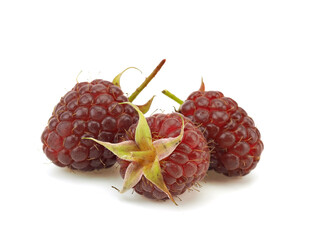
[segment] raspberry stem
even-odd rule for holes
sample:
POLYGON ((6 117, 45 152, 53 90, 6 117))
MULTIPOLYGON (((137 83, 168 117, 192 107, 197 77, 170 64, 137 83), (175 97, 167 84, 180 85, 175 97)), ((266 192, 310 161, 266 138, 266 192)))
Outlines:
POLYGON ((183 101, 169 91, 167 90, 163 90, 162 93, 170 98, 176 102, 181 105, 185 102, 183 101))
POLYGON ((145 80, 128 98, 129 102, 132 102, 140 93, 149 83, 155 76, 162 67, 166 61, 166 59, 163 59, 159 64, 154 70, 145 80))

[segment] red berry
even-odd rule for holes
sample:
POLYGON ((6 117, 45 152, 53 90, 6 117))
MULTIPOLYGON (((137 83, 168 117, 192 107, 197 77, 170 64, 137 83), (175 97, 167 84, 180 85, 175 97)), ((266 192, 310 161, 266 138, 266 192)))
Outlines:
POLYGON ((82 137, 92 137, 103 141, 114 142, 118 142, 130 125, 138 120, 138 116, 135 110, 129 105, 120 105, 117 103, 129 101, 124 95, 120 88, 110 82, 98 79, 91 82, 84 82, 78 83, 67 93, 61 99, 55 108, 41 137, 43 144, 43 148, 44 152, 50 160, 58 166, 87 171, 97 169, 111 167, 116 161, 116 156, 106 149, 90 140, 83 140, 82 137))
MULTIPOLYGON (((172 153, 167 157, 161 160, 160 163, 161 171, 165 184, 172 196, 180 195, 196 183, 203 179, 208 169, 210 156, 206 141, 199 128, 194 125, 189 119, 183 117, 185 123, 184 134, 182 140, 172 153)), ((159 139, 177 137, 181 131, 182 119, 180 114, 173 113, 171 114, 156 114, 146 118, 152 135, 152 141, 155 141, 159 139)), ((158 188, 143 175, 139 182, 134 187, 136 192, 150 198, 157 199, 167 199, 168 195, 163 191, 158 188)), ((128 130, 123 140, 134 140, 137 124, 133 124, 128 130)), ((124 178, 128 165, 129 167, 130 162, 122 159, 118 159, 120 166, 120 175, 124 178)))
POLYGON ((211 153, 210 165, 209 169, 213 169, 217 172, 229 176, 242 176, 248 174, 257 164, 260 159, 260 156, 263 149, 263 144, 260 138, 260 132, 255 126, 254 122, 241 107, 238 107, 237 103, 232 99, 224 96, 221 92, 213 91, 204 91, 204 89, 192 93, 180 107, 180 112, 200 126, 208 142, 211 153))

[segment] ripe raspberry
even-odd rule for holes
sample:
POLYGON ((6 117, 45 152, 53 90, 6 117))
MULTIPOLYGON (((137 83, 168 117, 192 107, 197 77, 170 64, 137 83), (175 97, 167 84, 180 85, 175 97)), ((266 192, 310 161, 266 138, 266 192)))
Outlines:
POLYGON ((124 192, 129 189, 134 188, 136 192, 150 198, 157 199, 167 199, 168 197, 175 203, 173 196, 181 194, 205 176, 209 166, 210 155, 206 140, 200 130, 188 119, 177 113, 167 114, 156 114, 146 119, 138 108, 130 103, 139 113, 139 120, 137 124, 134 124, 129 128, 121 142, 116 145, 90 138, 88 138, 104 146, 117 155, 120 166, 120 173, 124 180, 124 185, 120 192, 124 192))
MULTIPOLYGON (((204 178, 209 166, 209 151, 207 147, 207 143, 202 133, 191 121, 186 118, 182 118, 185 122, 184 135, 178 147, 166 158, 160 161, 161 172, 165 183, 168 189, 173 196, 179 195, 185 192, 189 188, 204 178)), ((156 114, 147 118, 147 121, 152 134, 152 141, 164 138, 175 137, 179 135, 181 128, 181 115, 175 113, 170 114, 156 114)), ((168 198, 167 194, 158 188, 143 175, 141 179, 134 187, 136 192, 149 198, 158 199, 166 199, 168 198)), ((120 165, 120 173, 123 179, 124 177, 128 166, 131 162, 117 158, 120 165)), ((133 124, 129 129, 125 136, 125 141, 134 140, 135 131, 137 124, 133 124)))
POLYGON ((213 169, 217 172, 229 176, 243 176, 247 174, 255 168, 260 159, 260 156, 264 147, 261 138, 259 130, 255 126, 254 122, 241 107, 238 107, 237 103, 232 99, 224 96, 221 92, 215 91, 205 91, 203 82, 201 89, 190 94, 186 101, 182 103, 179 110, 182 114, 190 119, 198 125, 206 138, 211 152, 210 165, 209 169, 213 169))
POLYGON ((60 101, 55 108, 42 135, 43 149, 48 158, 55 164, 61 167, 67 166, 73 169, 88 171, 112 166, 116 161, 115 155, 101 146, 94 145, 92 141, 80 139, 83 137, 93 137, 103 141, 118 142, 118 140, 130 126, 130 125, 138 120, 138 116, 135 110, 129 105, 120 105, 117 103, 128 101, 127 97, 123 95, 121 89, 108 81, 98 79, 90 82, 77 83, 60 101))
MULTIPOLYGON (((91 140, 81 139, 85 137, 90 137, 105 141, 114 143, 118 142, 128 128, 139 119, 137 113, 130 105, 120 105, 121 102, 128 102, 128 98, 125 96, 120 88, 120 78, 124 70, 111 82, 99 79, 90 82, 85 82, 77 83, 60 101, 56 106, 41 137, 43 145, 43 150, 47 157, 57 166, 86 171, 111 167, 116 161, 116 157, 113 153, 101 146, 97 146, 91 140)), ((129 98, 131 102, 152 79, 164 64, 164 59, 143 83, 129 98)), ((145 111, 149 110, 153 98, 146 104, 139 107, 145 111)))

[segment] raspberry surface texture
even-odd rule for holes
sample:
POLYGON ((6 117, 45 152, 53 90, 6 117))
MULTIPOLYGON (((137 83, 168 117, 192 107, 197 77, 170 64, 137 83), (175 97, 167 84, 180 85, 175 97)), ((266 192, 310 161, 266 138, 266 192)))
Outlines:
MULTIPOLYGON (((147 122, 150 129, 153 141, 165 138, 173 138, 178 136, 181 130, 182 117, 185 125, 182 140, 172 153, 160 161, 161 172, 165 184, 172 196, 176 196, 181 194, 198 182, 204 178, 209 166, 210 153, 207 144, 206 140, 199 128, 194 125, 190 120, 177 113, 173 113, 169 114, 155 114, 147 118, 147 122)), ((168 195, 163 191, 162 191, 144 176, 143 175, 139 182, 134 186, 134 190, 138 193, 152 199, 167 199, 168 195)), ((117 158, 120 165, 120 173, 123 179, 130 163, 130 161, 117 158)), ((124 141, 134 140, 137 124, 133 124, 128 130, 123 140, 124 141)))
POLYGON ((138 120, 138 116, 135 110, 129 105, 121 105, 117 103, 129 101, 123 94, 122 90, 117 86, 108 81, 98 79, 91 82, 85 82, 77 83, 60 101, 56 106, 42 134, 41 138, 43 145, 43 150, 47 157, 57 166, 86 171, 111 167, 116 161, 116 156, 106 148, 96 144, 92 140, 81 139, 84 137, 91 137, 104 141, 116 143, 124 134, 129 127, 138 120))
POLYGON ((185 116, 192 120, 195 124, 199 126, 208 142, 211 153, 209 169, 213 169, 217 172, 229 176, 243 176, 247 174, 256 167, 264 147, 259 131, 255 126, 254 122, 240 106, 232 99, 224 96, 221 92, 215 91, 203 91, 205 89, 193 92, 181 106, 179 111, 185 116))

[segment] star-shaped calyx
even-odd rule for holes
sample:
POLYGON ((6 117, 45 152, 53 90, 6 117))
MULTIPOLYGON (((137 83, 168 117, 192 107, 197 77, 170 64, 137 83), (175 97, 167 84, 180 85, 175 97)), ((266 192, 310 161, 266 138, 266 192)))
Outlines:
POLYGON ((142 112, 133 104, 129 102, 121 104, 129 104, 139 113, 139 119, 135 133, 135 140, 130 140, 117 143, 112 143, 100 141, 92 138, 85 138, 90 139, 102 145, 112 152, 121 159, 131 161, 125 173, 123 186, 120 192, 122 193, 135 186, 140 181, 143 176, 156 186, 157 188, 166 193, 169 198, 176 204, 163 179, 160 165, 160 161, 168 157, 176 148, 182 140, 184 132, 184 121, 182 117, 182 123, 180 133, 177 137, 164 138, 153 141, 149 126, 142 112))

